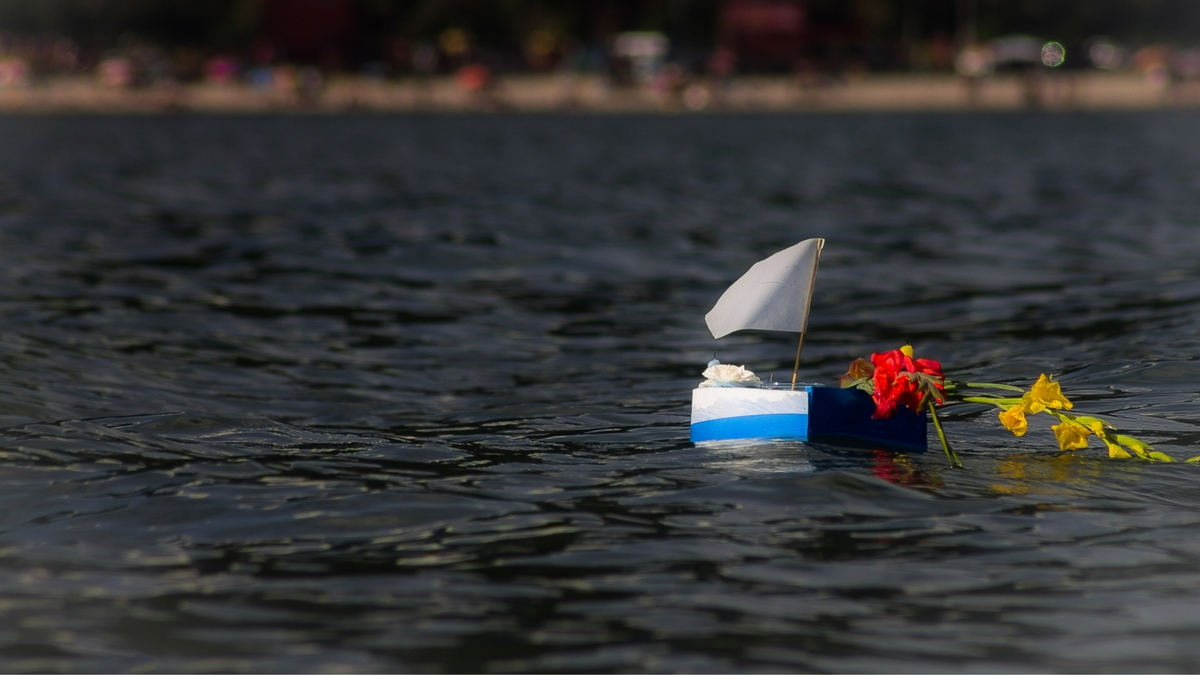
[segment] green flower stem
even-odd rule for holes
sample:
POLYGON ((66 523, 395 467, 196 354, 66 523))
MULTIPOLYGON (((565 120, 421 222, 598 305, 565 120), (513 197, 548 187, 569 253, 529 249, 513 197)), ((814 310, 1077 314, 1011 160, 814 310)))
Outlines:
POLYGON ((948 460, 953 468, 959 469, 963 469, 964 466, 957 454, 952 448, 947 439, 936 411, 935 406, 927 393, 922 400, 922 404, 927 404, 932 419, 934 423, 935 428, 948 460))
POLYGON ((961 400, 968 403, 975 403, 993 405, 1000 407, 1004 407, 1019 404, 1022 399, 1018 398, 1004 398, 989 396, 974 396, 972 397, 963 397, 961 400))
POLYGON ((983 388, 1000 389, 1009 391, 1024 392, 1022 388, 1011 385, 992 383, 966 382, 963 386, 971 388, 983 388))

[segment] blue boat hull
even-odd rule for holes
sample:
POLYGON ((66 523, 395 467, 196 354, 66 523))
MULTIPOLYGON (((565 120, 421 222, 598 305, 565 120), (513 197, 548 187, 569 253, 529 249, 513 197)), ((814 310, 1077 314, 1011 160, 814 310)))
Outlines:
POLYGON ((895 448, 924 450, 927 446, 927 422, 925 414, 917 415, 906 409, 901 409, 891 418, 884 420, 872 419, 876 407, 870 396, 858 389, 845 389, 815 385, 802 385, 793 390, 778 388, 699 388, 693 391, 691 440, 696 443, 737 440, 792 440, 831 443, 872 443, 895 448))

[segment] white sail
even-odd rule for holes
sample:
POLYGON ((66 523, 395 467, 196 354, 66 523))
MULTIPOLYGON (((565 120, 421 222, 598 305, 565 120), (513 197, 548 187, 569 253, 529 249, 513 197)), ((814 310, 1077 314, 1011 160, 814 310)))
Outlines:
POLYGON ((824 239, 817 238, 803 241, 755 264, 740 278, 728 288, 705 318, 713 338, 720 338, 738 330, 751 329, 802 333, 806 330, 808 314, 816 271, 824 239))

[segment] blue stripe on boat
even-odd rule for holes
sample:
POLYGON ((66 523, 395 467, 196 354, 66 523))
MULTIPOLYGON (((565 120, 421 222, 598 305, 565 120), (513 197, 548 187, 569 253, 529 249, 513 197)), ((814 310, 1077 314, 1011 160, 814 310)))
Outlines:
POLYGON ((808 415, 800 414, 769 414, 722 418, 700 422, 691 425, 691 442, 697 442, 753 438, 779 438, 801 440, 806 440, 808 435, 808 415))

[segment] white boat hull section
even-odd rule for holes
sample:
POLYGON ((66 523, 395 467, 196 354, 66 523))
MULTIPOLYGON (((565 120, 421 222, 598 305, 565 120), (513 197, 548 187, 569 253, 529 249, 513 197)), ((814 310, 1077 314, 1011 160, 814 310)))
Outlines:
POLYGON ((749 388, 710 387, 694 389, 691 425, 691 439, 695 442, 718 441, 751 438, 783 438, 806 440, 808 436, 810 390, 806 387, 798 390, 749 388))
POLYGON ((790 390, 775 390, 752 388, 709 387, 694 389, 691 422, 695 424, 717 419, 761 415, 793 414, 807 415, 809 410, 809 395, 806 389, 790 390))

